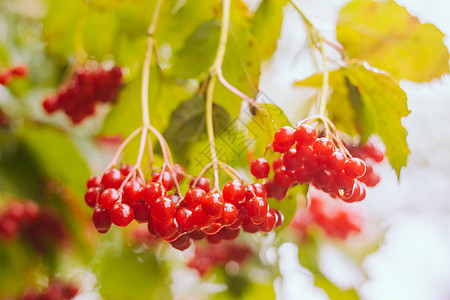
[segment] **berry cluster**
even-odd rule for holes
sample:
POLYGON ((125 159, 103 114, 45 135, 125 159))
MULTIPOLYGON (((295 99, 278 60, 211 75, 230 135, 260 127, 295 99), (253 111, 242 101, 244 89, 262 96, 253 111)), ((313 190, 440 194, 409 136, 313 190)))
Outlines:
POLYGON ((34 201, 12 201, 0 213, 0 240, 7 242, 19 237, 23 238, 35 251, 43 255, 50 254, 55 246, 64 247, 68 246, 70 243, 69 237, 63 223, 58 216, 50 211, 40 208, 34 201))
POLYGON ((14 77, 25 77, 28 75, 29 71, 26 65, 17 65, 13 67, 6 69, 1 72, 0 73, 0 85, 2 85, 7 86, 11 81, 14 77))
POLYGON ((95 113, 95 108, 97 103, 106 103, 114 101, 119 88, 122 83, 122 72, 120 68, 116 66, 108 70, 99 67, 95 69, 85 68, 79 69, 75 74, 64 86, 60 88, 56 94, 47 96, 44 100, 42 104, 45 111, 50 114, 58 110, 62 110, 71 119, 73 123, 78 124, 87 117, 95 113))
POLYGON ((241 264, 248 260, 253 253, 252 249, 248 246, 244 244, 240 244, 235 242, 230 242, 217 245, 206 245, 203 247, 196 247, 194 256, 188 263, 188 267, 196 270, 203 276, 212 268, 216 266, 224 267, 228 263, 232 261, 241 264))
POLYGON ((300 233, 301 237, 306 237, 309 228, 315 225, 319 226, 329 237, 341 239, 346 239, 348 236, 360 233, 361 229, 362 217, 356 212, 349 209, 349 207, 333 200, 326 194, 317 190, 311 189, 309 192, 308 197, 310 200, 310 206, 306 209, 298 210, 294 218, 290 224, 291 227, 300 233))
MULTIPOLYGON (((273 177, 265 183, 268 196, 280 200, 284 198, 289 188, 296 184, 312 183, 315 187, 347 202, 362 201, 365 197, 366 193, 364 184, 359 179, 366 173, 366 164, 359 158, 347 156, 341 148, 335 146, 333 141, 325 137, 318 137, 316 130, 308 124, 300 124, 295 130, 288 126, 282 127, 276 131, 272 145, 274 151, 282 154, 273 161, 272 168, 274 172, 273 177)), ((258 158, 251 161, 250 172, 257 178, 268 178, 270 171, 270 163, 264 158, 258 158)))
POLYGON ((384 152, 375 146, 375 144, 369 142, 363 145, 356 144, 345 145, 353 157, 357 157, 365 161, 366 167, 366 173, 358 180, 365 184, 369 187, 372 187, 378 184, 380 180, 380 176, 373 170, 373 165, 382 162, 384 158, 384 152))
MULTIPOLYGON (((39 291, 35 289, 31 288, 26 289, 17 299, 20 300, 69 300, 74 298, 78 295, 79 291, 79 286, 72 282, 64 282, 57 279, 53 279, 44 290, 39 291)), ((0 298, 0 299, 5 300, 14 300, 14 298, 0 298)))
POLYGON ((174 248, 181 250, 187 249, 191 244, 193 240, 199 240, 205 237, 209 243, 219 243, 222 239, 229 240, 238 237, 240 226, 244 231, 254 233, 260 231, 267 233, 282 223, 282 216, 280 212, 270 209, 266 200, 266 191, 263 185, 256 183, 245 185, 239 181, 230 181, 223 187, 222 192, 211 192, 209 179, 205 177, 193 178, 190 183, 190 187, 183 197, 172 191, 184 178, 184 169, 179 165, 174 165, 174 171, 165 170, 154 173, 150 182, 146 182, 141 178, 131 174, 134 170, 134 166, 123 164, 120 169, 109 168, 102 176, 94 176, 88 179, 85 200, 88 206, 94 208, 93 221, 96 228, 100 233, 107 233, 112 223, 121 227, 126 227, 134 220, 140 223, 148 223, 148 229, 151 234, 171 243, 174 248))
POLYGON ((30 223, 36 221, 41 213, 39 206, 35 202, 29 201, 21 202, 23 201, 13 201, 8 204, 0 213, 0 239, 7 241, 9 241, 17 237, 21 231, 21 229, 25 227, 30 223))

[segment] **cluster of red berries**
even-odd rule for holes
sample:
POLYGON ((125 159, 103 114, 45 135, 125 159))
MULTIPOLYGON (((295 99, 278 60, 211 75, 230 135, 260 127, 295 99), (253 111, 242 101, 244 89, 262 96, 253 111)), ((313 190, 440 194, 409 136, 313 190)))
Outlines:
POLYGON ((17 65, 13 67, 6 69, 1 72, 0 73, 0 85, 2 85, 7 86, 11 81, 14 77, 25 77, 28 75, 29 71, 26 65, 17 65))
POLYGON ((65 247, 70 245, 70 240, 65 225, 57 215, 50 211, 40 208, 34 201, 12 201, 0 213, 0 240, 7 242, 19 237, 26 241, 36 252, 44 255, 52 253, 52 249, 56 246, 60 247, 65 247))
POLYGON ((96 228, 100 233, 107 233, 112 223, 121 227, 126 227, 134 220, 140 223, 148 223, 148 229, 151 234, 171 243, 174 248, 181 250, 186 249, 192 244, 192 240, 199 240, 205 238, 211 243, 218 243, 223 239, 230 240, 238 237, 240 226, 244 231, 254 233, 260 231, 268 233, 281 223, 283 218, 280 212, 269 208, 266 198, 266 191, 263 185, 254 183, 247 186, 239 181, 230 181, 223 187, 222 192, 211 192, 209 179, 205 177, 193 178, 190 183, 190 187, 183 197, 175 192, 171 192, 184 178, 184 169, 179 165, 174 165, 174 171, 165 170, 154 173, 150 182, 146 182, 137 176, 132 177, 128 176, 135 168, 131 165, 124 164, 118 169, 110 168, 101 176, 94 176, 88 179, 85 200, 89 207, 94 208, 93 221, 96 228), (125 181, 127 175, 130 179, 125 181))
POLYGON ((362 216, 356 212, 352 210, 347 206, 342 203, 334 201, 325 193, 313 189, 309 189, 308 196, 310 200, 310 206, 306 209, 298 210, 293 220, 291 221, 290 226, 300 233, 302 238, 306 237, 309 228, 315 225, 320 227, 326 234, 328 236, 333 238, 344 239, 351 235, 357 234, 361 232, 362 216))
POLYGON ((253 253, 252 249, 249 246, 235 242, 230 242, 214 245, 206 245, 202 247, 195 247, 195 253, 188 263, 188 267, 196 270, 203 276, 212 268, 216 266, 222 267, 231 262, 235 262, 239 264, 243 263, 249 259, 253 253))
POLYGON ((85 68, 78 69, 75 74, 64 86, 60 88, 56 94, 47 96, 44 100, 42 104, 45 111, 50 114, 58 110, 62 110, 76 125, 89 116, 95 113, 96 103, 106 103, 115 101, 118 90, 122 83, 122 72, 120 68, 116 66, 108 70, 99 67, 95 69, 85 68))
POLYGON ((10 297, 0 298, 2 300, 16 300, 14 299, 23 300, 69 300, 74 298, 78 295, 79 291, 79 286, 72 282, 64 282, 57 279, 53 279, 44 290, 39 291, 35 289, 29 288, 22 292, 22 294, 17 298, 10 297))
POLYGON ((33 201, 12 201, 5 207, 0 212, 0 239, 7 241, 11 240, 18 236, 22 228, 26 226, 31 222, 35 222, 38 218, 41 213, 39 206, 33 201))
MULTIPOLYGON (((282 154, 273 161, 272 168, 274 172, 273 177, 265 183, 268 196, 280 200, 284 198, 289 188, 296 184, 312 183, 315 187, 347 202, 362 201, 365 197, 366 193, 364 185, 358 180, 366 173, 366 165, 363 160, 355 157, 348 157, 341 149, 336 147, 333 141, 325 137, 318 137, 316 130, 308 124, 300 124, 296 129, 286 126, 281 128, 276 131, 272 145, 274 151, 282 154)), ((250 172, 257 178, 268 178, 270 171, 270 163, 264 158, 258 158, 251 161, 250 172)))

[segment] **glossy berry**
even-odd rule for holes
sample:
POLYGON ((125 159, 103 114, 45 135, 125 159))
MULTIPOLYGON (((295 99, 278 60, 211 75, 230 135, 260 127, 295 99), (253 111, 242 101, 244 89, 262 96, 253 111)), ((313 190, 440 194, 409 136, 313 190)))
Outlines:
POLYGON ((87 185, 88 190, 89 188, 100 187, 101 183, 101 177, 99 176, 91 176, 88 180, 86 185, 87 185))
POLYGON ((197 179, 198 178, 193 178, 190 183, 190 187, 197 187, 203 189, 207 194, 210 190, 210 180, 207 178, 202 176, 197 179))
POLYGON ((211 224, 211 225, 207 227, 202 229, 202 231, 208 235, 213 235, 217 233, 223 228, 223 224, 222 224, 219 222, 215 222, 211 224))
POLYGON ((275 133, 274 138, 274 142, 279 146, 283 148, 290 148, 294 143, 294 129, 289 126, 285 126, 283 127, 278 129, 275 133))
POLYGON ((189 232, 193 230, 194 230, 195 226, 192 219, 192 214, 193 214, 192 210, 185 208, 181 208, 176 212, 176 216, 175 218, 177 223, 181 230, 187 231, 189 232))
POLYGON ((171 242, 170 243, 172 247, 178 250, 183 251, 189 248, 192 244, 192 240, 189 235, 185 234, 183 235, 182 235, 175 240, 171 242))
POLYGON ((169 191, 173 188, 175 187, 175 182, 172 173, 169 171, 165 171, 162 176, 162 179, 161 176, 161 171, 159 171, 154 174, 152 178, 152 182, 161 182, 166 190, 169 191))
POLYGON ((320 157, 325 157, 329 156, 335 151, 335 147, 334 145, 329 139, 325 138, 317 138, 312 145, 312 148, 314 152, 314 154, 320 157))
POLYGON ((192 221, 194 225, 200 228, 203 228, 208 226, 212 223, 214 219, 209 216, 203 211, 201 203, 193 209, 192 221))
POLYGON ((240 231, 239 229, 232 230, 226 227, 223 227, 219 232, 219 233, 225 241, 226 240, 232 240, 236 239, 239 235, 240 231))
POLYGON ((332 171, 337 172, 341 171, 344 167, 346 161, 346 157, 345 156, 342 152, 338 151, 334 151, 331 155, 326 157, 324 162, 327 169, 328 170, 332 171))
POLYGON ((132 205, 138 203, 142 198, 142 192, 143 188, 141 184, 135 180, 132 179, 126 183, 123 189, 123 201, 128 204, 132 205))
POLYGON ((121 201, 122 195, 117 189, 112 188, 108 188, 102 192, 99 199, 101 204, 103 208, 108 209, 108 210, 113 208, 113 207, 117 202, 121 201))
POLYGON ((233 204, 229 203, 225 203, 224 206, 224 208, 221 216, 220 221, 223 225, 230 225, 237 221, 238 217, 238 209, 233 204))
POLYGON ((264 221, 268 212, 268 205, 265 199, 261 197, 254 197, 249 200, 248 200, 246 204, 246 208, 248 216, 253 223, 255 224, 259 224, 264 221))
POLYGON ((100 189, 97 187, 92 187, 88 189, 85 194, 85 201, 88 206, 93 208, 97 204, 100 194, 100 189))
POLYGON ((223 195, 223 199, 227 202, 237 205, 245 199, 246 194, 246 190, 245 186, 242 182, 238 181, 234 180, 236 181, 231 181, 225 184, 222 191, 223 195))
POLYGON ((345 163, 344 170, 346 175, 353 177, 359 177, 363 176, 366 171, 366 166, 363 160, 356 158, 352 157, 354 158, 349 158, 345 163))
POLYGON ((252 159, 250 166, 250 171, 253 176, 258 179, 264 178, 268 178, 267 177, 270 171, 270 165, 266 159, 264 158, 258 158, 253 160, 252 159))
POLYGON ((196 187, 189 189, 186 193, 184 199, 184 203, 189 209, 189 207, 193 207, 200 203, 200 202, 206 194, 206 193, 203 189, 196 187))
POLYGON ((162 183, 156 182, 151 182, 146 185, 144 189, 142 190, 141 195, 145 202, 149 205, 153 205, 157 199, 161 197, 166 195, 166 191, 162 183))
POLYGON ((268 233, 273 230, 276 224, 277 218, 277 216, 274 211, 275 210, 269 209, 263 222, 260 224, 259 225, 260 230, 265 233, 268 233))
POLYGON ((283 164, 287 171, 288 170, 289 171, 294 170, 302 166, 302 159, 297 153, 296 149, 292 148, 283 154, 283 164))
POLYGON ((246 198, 247 200, 255 196, 259 196, 265 198, 266 198, 267 194, 266 188, 260 183, 253 183, 249 185, 248 185, 247 189, 246 198))
POLYGON ((286 187, 287 188, 293 184, 295 179, 293 171, 288 171, 284 167, 277 169, 274 173, 274 180, 278 183, 286 187))
POLYGON ((184 178, 185 171, 183 167, 182 166, 178 164, 174 164, 173 167, 174 167, 174 171, 176 174, 176 176, 177 182, 181 182, 184 178))
POLYGON ((116 226, 125 227, 127 226, 133 221, 134 217, 134 213, 132 209, 129 205, 122 203, 118 203, 114 205, 115 206, 111 209, 110 216, 111 220, 116 226))
POLYGON ((176 235, 177 235, 178 229, 177 225, 173 218, 169 218, 169 219, 162 220, 158 219, 154 219, 152 222, 153 229, 157 234, 157 235, 166 240, 170 239, 176 235))
POLYGON ((106 170, 102 177, 101 182, 102 186, 105 188, 113 188, 118 189, 121 185, 123 181, 125 178, 122 173, 119 170, 115 169, 110 169, 106 170))
POLYGON ((264 185, 265 188, 267 192, 267 197, 277 199, 275 200, 280 200, 285 199, 288 188, 272 179, 269 179, 264 185))
POLYGON ((111 225, 110 211, 103 208, 96 208, 94 211, 92 219, 95 226, 95 227, 99 233, 105 233, 110 229, 111 225))
POLYGON ((175 203, 169 198, 167 197, 159 197, 152 206, 151 209, 151 214, 154 219, 161 220, 166 220, 174 217, 176 209, 175 203))
POLYGON ((120 172, 125 176, 129 175, 129 174, 135 170, 135 166, 131 164, 122 164, 120 168, 120 172))
POLYGON ((315 129, 311 126, 307 124, 300 124, 296 129, 294 133, 294 138, 297 143, 297 144, 302 145, 308 146, 312 144, 315 140, 317 138, 317 134, 315 129))
POLYGON ((280 157, 275 158, 272 164, 273 171, 274 170, 275 170, 283 166, 284 165, 283 162, 283 156, 278 156, 280 157))
POLYGON ((274 141, 272 144, 272 147, 274 151, 280 153, 284 153, 289 150, 290 147, 283 147, 278 144, 274 141))
MULTIPOLYGON (((220 194, 216 193, 208 193, 202 198, 201 203, 201 207, 204 213, 208 216, 214 218, 220 217, 223 211, 225 202, 223 198, 220 194)), ((244 192, 244 196, 242 197, 245 197, 245 189, 244 192)))
POLYGON ((151 206, 145 203, 138 203, 133 205, 132 204, 132 208, 134 213, 134 217, 137 222, 141 223, 145 223, 149 221, 151 217, 151 206))

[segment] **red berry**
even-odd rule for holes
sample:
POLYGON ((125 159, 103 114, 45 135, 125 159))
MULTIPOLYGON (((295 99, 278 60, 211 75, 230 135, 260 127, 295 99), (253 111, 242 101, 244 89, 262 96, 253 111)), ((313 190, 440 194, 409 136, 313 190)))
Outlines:
POLYGON ((302 166, 302 158, 299 158, 301 157, 297 155, 297 153, 296 149, 292 148, 283 154, 283 163, 285 168, 289 171, 294 170, 302 166))
POLYGON ((97 187, 92 187, 88 189, 85 194, 85 201, 88 206, 93 208, 97 204, 100 194, 100 189, 97 187))
MULTIPOLYGON (((209 216, 213 218, 217 218, 220 217, 223 211, 225 202, 221 195, 217 193, 208 193, 202 198, 201 202, 201 206, 204 213, 209 216)), ((244 196, 242 197, 245 197, 245 189, 244 192, 244 196)))
POLYGON ((221 235, 223 239, 228 240, 233 240, 237 238, 239 236, 240 230, 238 229, 233 230, 228 228, 229 227, 225 227, 221 229, 218 234, 220 234, 221 235))
POLYGON ((120 172, 125 176, 129 175, 129 174, 135 170, 135 166, 131 164, 122 164, 120 168, 120 172))
POLYGON ((86 186, 87 184, 87 188, 100 187, 101 183, 101 177, 99 176, 91 176, 88 180, 86 186))
POLYGON ((294 129, 289 126, 285 126, 283 127, 278 129, 275 133, 274 138, 274 142, 279 146, 283 148, 290 148, 294 143, 294 129))
POLYGON ((16 201, 12 202, 11 202, 8 207, 6 213, 8 217, 13 219, 17 221, 21 221, 24 219, 25 215, 25 208, 24 203, 16 201))
POLYGON ((272 144, 272 147, 274 151, 280 153, 284 153, 290 149, 290 147, 282 147, 279 145, 274 141, 272 144))
POLYGON ((144 189, 142 190, 141 195, 145 202, 149 205, 153 205, 157 199, 161 197, 166 195, 166 191, 162 184, 163 183, 155 182, 151 182, 146 185, 144 189))
POLYGON ((363 160, 356 158, 352 157, 354 158, 350 158, 345 162, 344 169, 346 175, 356 178, 363 176, 366 171, 366 166, 363 160))
POLYGON ((190 183, 190 187, 197 187, 202 189, 207 193, 209 192, 210 188, 210 182, 208 178, 201 176, 203 177, 197 178, 193 178, 190 183))
POLYGON ((268 212, 268 206, 267 202, 264 198, 260 197, 254 197, 249 200, 248 200, 246 204, 246 208, 248 216, 253 223, 255 224, 259 224, 264 221, 268 212))
POLYGON ((40 212, 40 210, 38 204, 32 201, 27 201, 24 205, 24 212, 25 218, 26 218, 30 221, 34 220, 35 219, 39 216, 40 212))
POLYGON ((11 73, 15 76, 22 77, 24 77, 28 75, 28 70, 27 66, 23 65, 17 65, 11 69, 11 73))
POLYGON ((185 195, 184 200, 185 205, 189 208, 190 207, 197 206, 195 205, 199 204, 202 199, 206 194, 206 193, 203 189, 196 187, 188 190, 185 195))
POLYGON ((222 241, 223 239, 221 235, 219 234, 216 234, 212 235, 207 235, 206 237, 206 241, 207 239, 208 243, 212 244, 216 244, 222 241))
POLYGON ((266 188, 260 183, 253 183, 249 185, 248 185, 247 189, 246 198, 247 200, 255 196, 259 196, 265 198, 266 198, 267 194, 266 188))
POLYGON ((238 209, 233 204, 229 203, 225 203, 221 218, 218 220, 224 225, 230 225, 237 221, 238 215, 238 209))
POLYGON ((263 178, 267 178, 268 175, 270 171, 270 165, 266 159, 264 158, 258 158, 253 160, 252 159, 250 166, 250 171, 253 176, 258 179, 263 178))
POLYGON ((159 197, 152 206, 151 209, 151 214, 154 219, 162 220, 166 220, 174 217, 176 209, 176 207, 174 203, 170 198, 166 197, 159 197))
POLYGON ((169 191, 176 186, 175 185, 174 179, 170 171, 165 171, 161 179, 161 171, 159 171, 154 174, 152 178, 152 182, 161 182, 167 191, 169 191))
POLYGON ((181 208, 177 211, 176 215, 176 219, 177 223, 181 230, 190 232, 190 231, 194 230, 195 226, 193 223, 192 216, 193 213, 192 210, 185 208, 181 208))
POLYGON ((297 144, 296 147, 297 156, 303 161, 305 162, 306 161, 312 160, 314 157, 314 153, 313 149, 309 146, 308 146, 297 144))
POLYGON ((54 95, 50 95, 45 98, 42 104, 42 106, 47 113, 50 114, 55 112, 59 107, 59 105, 57 97, 54 95))
POLYGON ((276 214, 275 214, 274 210, 270 209, 269 209, 263 222, 260 224, 259 225, 260 230, 265 233, 268 233, 273 230, 276 224, 277 218, 276 214))
POLYGON ((276 199, 277 200, 281 200, 285 198, 288 189, 287 187, 280 184, 274 180, 270 178, 264 185, 267 191, 267 197, 276 199))
POLYGON ((329 156, 335 151, 335 147, 334 145, 329 139, 325 138, 317 138, 312 145, 312 148, 314 152, 314 154, 320 157, 325 157, 329 156))
POLYGON ((10 70, 6 70, 0 73, 0 85, 4 85, 4 86, 8 85, 12 78, 12 74, 10 70))
POLYGON ((101 182, 104 188, 112 188, 119 189, 122 183, 125 178, 121 172, 119 170, 115 169, 110 169, 106 170, 102 177, 101 182))
POLYGON ((280 157, 275 158, 272 164, 273 171, 274 170, 275 170, 283 166, 283 156, 278 156, 280 157))
POLYGON ((251 220, 247 218, 247 219, 244 220, 242 224, 242 229, 246 232, 251 233, 255 233, 259 231, 260 230, 257 224, 256 226, 251 220))
POLYGON ((203 228, 208 226, 213 223, 213 218, 212 218, 206 214, 204 212, 201 205, 199 203, 193 210, 192 221, 194 225, 200 228, 203 228))
POLYGON ((128 204, 132 205, 136 204, 141 201, 142 197, 142 192, 143 188, 141 184, 137 181, 132 179, 126 183, 123 189, 123 201, 128 204))
POLYGON ((277 169, 274 173, 274 180, 278 183, 286 187, 287 188, 293 184, 295 179, 293 171, 288 171, 284 167, 277 169))
POLYGON ((334 151, 331 155, 325 158, 324 162, 327 169, 328 170, 335 172, 340 172, 344 167, 346 161, 346 157, 345 156, 342 152, 338 151, 334 151))
POLYGON ((110 229, 111 225, 110 211, 103 208, 102 208, 97 207, 94 211, 92 219, 94 224, 96 228, 99 233, 105 233, 110 229))
POLYGON ((220 231, 223 227, 224 225, 219 222, 215 222, 211 224, 211 225, 207 227, 202 229, 202 231, 208 235, 213 235, 220 231))
POLYGON ((185 234, 183 235, 182 235, 175 240, 171 242, 170 243, 172 247, 178 250, 183 251, 189 248, 192 244, 192 240, 189 235, 185 234))
POLYGON ((135 220, 140 223, 144 223, 149 221, 151 216, 151 206, 145 203, 138 203, 134 205, 132 205, 135 220))
POLYGON ((132 209, 129 205, 122 203, 118 203, 114 205, 115 206, 111 209, 110 216, 111 220, 116 226, 125 227, 127 226, 133 221, 134 217, 134 213, 132 209))
POLYGON ((310 181, 311 179, 311 175, 307 168, 304 166, 302 166, 293 171, 293 175, 294 181, 300 184, 304 184, 310 181))
POLYGON ((307 124, 300 124, 296 129, 294 133, 294 137, 295 141, 300 145, 310 146, 315 140, 317 138, 317 134, 315 129, 311 126, 307 124))
POLYGON ((231 181, 225 184, 222 191, 223 193, 223 199, 227 202, 237 205, 245 199, 246 194, 246 190, 245 186, 242 182, 235 180, 236 181, 231 181))
POLYGON ((176 176, 177 182, 181 182, 184 178, 185 171, 183 167, 182 166, 178 164, 174 164, 173 167, 176 174, 176 176))
POLYGON ((100 203, 102 207, 108 210, 112 209, 113 207, 117 202, 121 201, 122 195, 117 189, 112 188, 108 188, 101 193, 100 198, 100 203))
POLYGON ((194 240, 203 240, 201 239, 205 238, 206 234, 199 229, 195 229, 195 230, 189 233, 189 237, 194 240))
POLYGON ((166 240, 166 239, 170 239, 172 237, 177 234, 178 229, 177 225, 174 220, 174 218, 170 218, 165 220, 155 219, 152 221, 152 225, 154 230, 157 234, 157 235, 166 240))

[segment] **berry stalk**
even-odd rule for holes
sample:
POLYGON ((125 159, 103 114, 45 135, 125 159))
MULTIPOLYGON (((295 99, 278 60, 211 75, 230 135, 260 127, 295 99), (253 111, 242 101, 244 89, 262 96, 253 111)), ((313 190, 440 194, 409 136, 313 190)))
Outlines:
POLYGON ((211 157, 213 163, 214 179, 215 189, 220 190, 219 184, 218 165, 218 160, 215 146, 213 120, 213 95, 216 79, 221 70, 226 50, 230 20, 230 0, 223 0, 221 29, 218 48, 216 56, 212 66, 210 69, 210 77, 207 90, 206 107, 206 122, 208 137, 210 145, 211 157))

